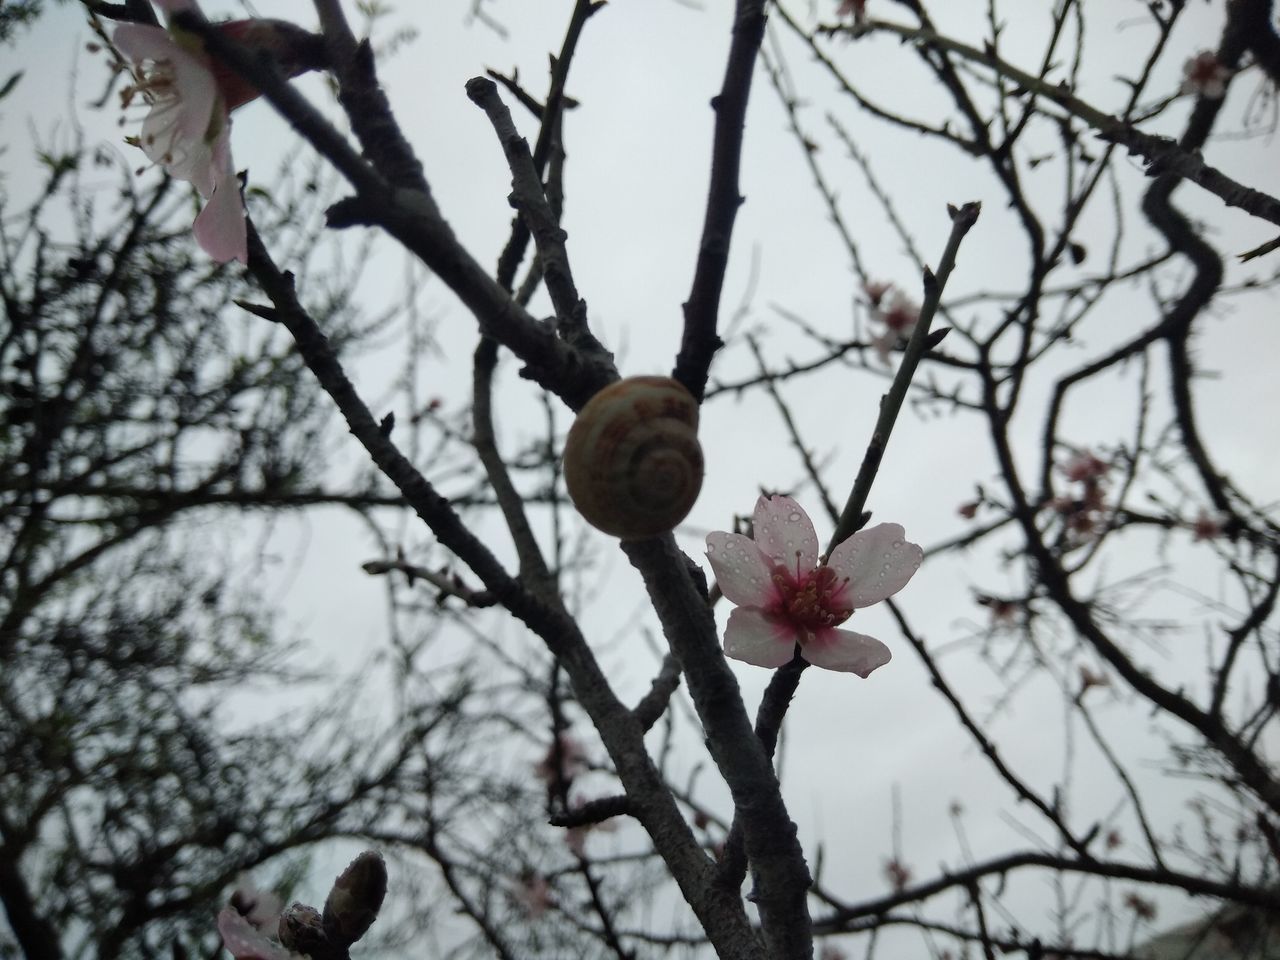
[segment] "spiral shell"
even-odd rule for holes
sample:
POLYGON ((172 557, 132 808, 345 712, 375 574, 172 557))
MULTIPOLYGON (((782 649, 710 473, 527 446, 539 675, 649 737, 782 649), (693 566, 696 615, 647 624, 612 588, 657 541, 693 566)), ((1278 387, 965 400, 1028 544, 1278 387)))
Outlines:
POLYGON ((577 509, 589 523, 604 532, 625 540, 651 537, 671 530, 688 514, 699 494, 705 462, 697 438, 698 404, 682 384, 666 377, 643 376, 624 379, 600 391, 582 409, 567 436, 563 457, 566 486, 577 509))

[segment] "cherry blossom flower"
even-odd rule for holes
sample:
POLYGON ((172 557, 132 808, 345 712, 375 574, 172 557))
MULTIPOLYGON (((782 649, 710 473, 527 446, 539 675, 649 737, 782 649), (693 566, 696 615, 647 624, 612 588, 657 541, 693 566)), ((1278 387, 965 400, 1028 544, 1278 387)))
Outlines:
POLYGON ((1085 449, 1076 453, 1062 465, 1063 473, 1070 482, 1086 482, 1100 479, 1104 477, 1110 469, 1110 464, 1100 459, 1089 450, 1085 449))
POLYGON ((1151 901, 1141 896, 1136 892, 1131 891, 1126 894, 1122 901, 1124 906, 1131 910, 1138 919, 1148 921, 1154 920, 1157 914, 1156 905, 1151 901))
POLYGON ((864 21, 866 14, 865 15, 866 0, 842 0, 837 10, 837 17, 852 16, 857 23, 864 21))
POLYGON ((513 897, 530 918, 536 919, 544 914, 555 902, 554 894, 546 877, 537 871, 526 870, 521 876, 513 893, 513 897))
POLYGON ((892 349, 901 338, 909 337, 919 320, 920 305, 895 288, 889 296, 887 304, 879 306, 873 311, 873 318, 886 326, 885 330, 874 339, 872 344, 882 363, 887 363, 892 349))
POLYGON ((1105 687, 1110 686, 1110 678, 1104 673, 1092 670, 1089 666, 1083 664, 1078 667, 1081 687, 1080 692, 1082 694, 1089 689, 1095 687, 1105 687))
MULTIPOLYGON (((125 107, 138 98, 151 105, 140 135, 135 142, 152 162, 162 166, 171 177, 190 182, 206 201, 192 229, 198 243, 214 260, 247 262, 247 234, 242 200, 230 150, 230 111, 259 95, 254 87, 205 55, 198 39, 172 25, 167 29, 129 22, 115 28, 114 42, 135 64, 136 82, 121 93, 125 107)), ((294 25, 274 20, 240 20, 218 25, 229 37, 253 49, 270 51, 283 72, 292 77, 320 64, 319 39, 294 25)), ((196 0, 155 0, 170 15, 182 12, 200 14, 196 0)))
MULTIPOLYGON (((192 50, 174 33, 147 25, 130 23, 116 27, 114 43, 139 66, 140 81, 124 93, 126 104, 139 95, 152 106, 137 143, 151 161, 160 165, 174 178, 189 181, 207 202, 194 222, 194 234, 199 245, 216 260, 247 262, 247 244, 243 205, 231 157, 229 109, 206 56, 192 50)), ((198 9, 193 0, 159 0, 168 13, 198 9)))
POLYGON ((562 731, 557 734, 556 741, 548 747, 545 755, 534 767, 534 775, 548 784, 569 783, 578 775, 588 769, 586 751, 580 742, 567 732, 562 731))
POLYGON ((1021 606, 1018 601, 994 596, 987 594, 977 593, 974 600, 980 605, 988 608, 991 614, 992 624, 1009 624, 1015 622, 1019 610, 1021 606))
POLYGON ((895 857, 884 861, 883 870, 885 876, 894 892, 901 893, 909 886, 913 875, 912 870, 895 857))
POLYGON ((873 308, 879 308, 884 298, 894 287, 893 283, 881 281, 869 281, 864 284, 863 290, 873 308))
POLYGON ((1221 99, 1225 94, 1227 81, 1231 78, 1232 70, 1219 62, 1213 52, 1205 50, 1184 62, 1183 73, 1184 78, 1179 93, 1199 95, 1209 99, 1221 99))
POLYGON ((1222 534, 1222 522, 1202 509, 1192 526, 1194 542, 1216 539, 1222 534))
POLYGON ((891 659, 890 649, 874 637, 836 628, 857 610, 888 598, 903 588, 919 567, 924 553, 919 546, 905 540, 902 526, 884 523, 856 533, 835 548, 826 563, 819 562, 819 545, 812 522, 795 500, 785 496, 759 497, 753 516, 754 540, 737 533, 711 532, 706 539, 708 556, 723 595, 738 606, 729 617, 724 643, 726 656, 759 666, 779 667, 791 660, 798 644, 801 657, 816 666, 858 674, 864 678, 891 659))
POLYGON ((267 938, 244 916, 233 907, 226 907, 218 914, 217 925, 224 945, 236 960, 301 960, 300 955, 293 953, 275 941, 267 938))

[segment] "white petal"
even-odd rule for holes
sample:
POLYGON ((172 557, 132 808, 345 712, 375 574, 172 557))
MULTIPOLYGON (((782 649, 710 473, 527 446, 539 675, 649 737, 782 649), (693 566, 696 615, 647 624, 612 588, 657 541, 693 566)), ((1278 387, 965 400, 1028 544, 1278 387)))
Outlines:
POLYGON ((855 609, 868 606, 894 595, 909 581, 921 564, 923 552, 921 547, 904 539, 904 530, 899 524, 881 524, 858 532, 835 548, 827 563, 839 577, 848 577, 848 601, 855 609))
POLYGON ((738 608, 731 613, 725 632, 724 650, 727 657, 758 666, 776 668, 788 663, 794 656, 796 637, 786 626, 770 622, 759 611, 738 608))
POLYGON ((179 128, 182 137, 203 140, 208 136, 214 117, 218 94, 216 80, 206 61, 177 46, 176 53, 169 58, 174 74, 174 82, 181 105, 179 128))
POLYGON ((769 567, 762 553, 751 539, 739 534, 717 531, 706 535, 707 555, 723 595, 735 604, 751 607, 767 606, 774 598, 775 594, 769 567))
POLYGON ((208 198, 212 194, 216 184, 216 172, 214 164, 213 144, 201 138, 184 139, 172 136, 172 131, 166 132, 163 119, 158 110, 154 110, 144 124, 141 142, 148 158, 164 167, 167 173, 174 178, 190 182, 204 198, 208 198))
POLYGON ((865 679, 876 669, 891 661, 891 652, 886 645, 871 636, 840 629, 832 629, 821 632, 802 647, 801 654, 810 664, 830 670, 854 673, 865 679))
POLYGON ((782 565, 796 577, 815 568, 818 560, 819 546, 813 525, 809 517, 794 499, 782 495, 768 498, 760 497, 756 505, 753 517, 754 538, 761 551, 774 562, 782 565))

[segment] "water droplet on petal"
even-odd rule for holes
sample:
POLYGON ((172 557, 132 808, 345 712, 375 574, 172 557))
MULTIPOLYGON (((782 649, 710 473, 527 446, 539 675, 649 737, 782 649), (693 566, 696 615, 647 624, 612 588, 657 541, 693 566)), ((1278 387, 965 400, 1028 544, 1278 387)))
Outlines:
POLYGON ((904 543, 903 539, 897 539, 893 541, 892 546, 895 549, 899 549, 903 547, 904 543))
POLYGON ((708 555, 714 554, 716 552, 716 548, 714 544, 709 543, 707 546, 707 551, 708 555))

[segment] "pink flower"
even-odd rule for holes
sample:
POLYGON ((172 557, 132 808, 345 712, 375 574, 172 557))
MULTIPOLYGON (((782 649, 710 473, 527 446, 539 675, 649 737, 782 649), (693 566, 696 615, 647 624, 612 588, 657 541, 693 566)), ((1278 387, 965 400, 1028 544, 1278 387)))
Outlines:
POLYGON ((977 603, 988 608, 991 614, 992 623, 1014 623, 1021 604, 1014 600, 980 593, 974 597, 977 603))
POLYGON ((908 297, 895 289, 889 299, 887 306, 878 306, 872 317, 885 325, 885 330, 873 340, 873 345, 883 363, 887 363, 891 351, 901 338, 909 337, 919 320, 920 306, 908 297))
POLYGON ((1211 99, 1220 99, 1225 95, 1227 82, 1233 74, 1231 70, 1219 62, 1213 53, 1206 50, 1185 61, 1183 69, 1184 78, 1179 92, 1183 94, 1194 94, 1211 99))
POLYGON ((865 18, 865 14, 866 0, 842 0, 837 10, 837 16, 853 16, 856 22, 862 22, 865 18))
POLYGON ((515 900, 530 918, 536 919, 545 913, 555 902, 554 894, 546 877, 536 871, 525 871, 518 882, 513 894, 515 900))
MULTIPOLYGON (((193 224, 197 243, 216 260, 247 262, 247 244, 243 205, 231 157, 229 109, 207 59, 196 44, 185 44, 177 34, 144 24, 123 24, 116 29, 113 40, 141 68, 139 84, 124 91, 126 103, 139 95, 152 105, 137 143, 151 161, 160 165, 174 178, 189 181, 207 202, 193 224)), ((168 13, 199 9, 193 0, 159 0, 168 13)))
POLYGON ((908 887, 912 878, 912 870, 895 857, 884 862, 883 869, 886 878, 895 893, 901 893, 908 887))
MULTIPOLYGON (((189 181, 207 202, 193 225, 197 243, 215 260, 248 262, 244 209, 230 151, 230 111, 258 96, 257 89, 205 55, 198 39, 172 26, 168 30, 132 22, 116 27, 114 42, 136 65, 137 83, 122 91, 125 105, 140 97, 151 106, 136 143, 153 163, 161 165, 173 178, 189 181)), ((322 55, 319 39, 294 25, 272 20, 243 20, 220 24, 221 31, 255 50, 271 52, 283 72, 292 77, 320 64, 322 55)), ((200 13, 196 0, 155 0, 170 15, 181 12, 200 13)))
POLYGON ((292 953, 277 942, 266 937, 233 907, 226 907, 218 914, 217 925, 224 945, 236 960, 300 960, 299 955, 292 953))
POLYGON ((1075 454, 1062 465, 1063 473, 1070 482, 1087 482, 1102 479, 1110 469, 1110 464, 1098 458, 1086 449, 1075 454))
POLYGON ((1138 919, 1149 921, 1154 920, 1157 914, 1157 906, 1153 903, 1132 890, 1123 897, 1123 905, 1133 912, 1138 919))
POLYGON ((587 754, 581 743, 567 732, 561 731, 553 744, 548 747, 545 755, 534 767, 534 775, 548 784, 569 783, 579 774, 587 770, 587 754))
POLYGON ((1082 694, 1089 689, 1095 687, 1105 687, 1110 686, 1110 678, 1104 673, 1092 670, 1088 665, 1079 665, 1079 672, 1080 682, 1081 688, 1080 693, 1082 694))
POLYGON ((858 610, 895 595, 910 579, 922 562, 923 552, 918 545, 905 541, 903 527, 886 523, 858 532, 836 547, 825 564, 819 563, 819 544, 811 520, 791 497, 777 496, 758 499, 753 516, 754 540, 736 533, 712 532, 706 538, 708 557, 724 596, 739 606, 730 614, 724 644, 726 656, 759 666, 778 667, 790 661, 798 644, 801 656, 813 665, 866 677, 892 658, 889 649, 876 638, 836 628, 858 610))
POLYGON ((1192 526, 1194 542, 1216 539, 1222 534, 1222 524, 1220 520, 1210 515, 1202 509, 1192 526))
MULTIPOLYGON (((892 283, 883 281, 868 281, 864 286, 864 292, 873 308, 878 308, 884 298, 894 287, 892 283)), ((843 9, 839 12, 844 13, 843 9)))

